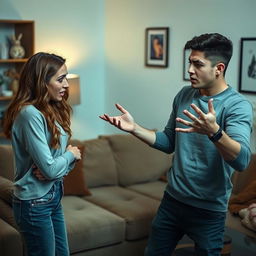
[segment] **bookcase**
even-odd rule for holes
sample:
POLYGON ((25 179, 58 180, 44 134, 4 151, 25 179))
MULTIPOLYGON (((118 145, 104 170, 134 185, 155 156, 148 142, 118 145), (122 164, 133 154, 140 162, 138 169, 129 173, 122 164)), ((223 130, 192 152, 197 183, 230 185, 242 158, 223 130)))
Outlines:
MULTIPOLYGON (((35 32, 35 28, 34 21, 30 20, 4 20, 0 19, 0 43, 2 51, 4 51, 2 47, 6 47, 5 51, 6 55, 4 58, 2 53, 0 51, 0 75, 5 78, 6 82, 2 85, 0 85, 2 90, 4 88, 8 90, 13 90, 11 80, 8 84, 8 79, 12 80, 4 75, 5 71, 13 69, 19 74, 21 71, 24 64, 28 59, 28 58, 34 54, 35 42, 34 44, 35 32), (15 59, 10 57, 9 52, 11 45, 10 37, 13 35, 17 38, 21 32, 22 33, 21 44, 25 50, 25 54, 24 58, 15 59)), ((3 136, 2 129, 1 125, 3 114, 5 110, 13 96, 4 96, 1 92, 0 97, 0 140, 3 136)))

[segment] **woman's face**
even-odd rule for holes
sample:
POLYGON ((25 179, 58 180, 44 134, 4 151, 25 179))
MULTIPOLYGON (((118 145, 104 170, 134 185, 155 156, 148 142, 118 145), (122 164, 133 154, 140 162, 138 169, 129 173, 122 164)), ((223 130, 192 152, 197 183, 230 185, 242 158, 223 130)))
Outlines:
POLYGON ((64 64, 50 80, 47 86, 48 86, 48 91, 50 95, 52 101, 62 101, 63 96, 65 95, 66 91, 69 86, 68 82, 66 78, 67 72, 67 68, 65 64, 64 64))

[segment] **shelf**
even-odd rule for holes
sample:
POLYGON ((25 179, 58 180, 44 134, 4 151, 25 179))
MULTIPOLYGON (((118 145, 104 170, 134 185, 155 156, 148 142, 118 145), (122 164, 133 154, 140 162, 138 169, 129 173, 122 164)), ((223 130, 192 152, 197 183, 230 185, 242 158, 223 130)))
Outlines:
POLYGON ((29 20, 12 20, 0 19, 0 23, 13 24, 32 24, 30 23, 34 21, 29 20))
POLYGON ((27 62, 28 58, 24 58, 26 59, 0 59, 0 63, 23 63, 27 62))
POLYGON ((8 101, 12 99, 14 97, 12 96, 0 96, 0 101, 8 101))

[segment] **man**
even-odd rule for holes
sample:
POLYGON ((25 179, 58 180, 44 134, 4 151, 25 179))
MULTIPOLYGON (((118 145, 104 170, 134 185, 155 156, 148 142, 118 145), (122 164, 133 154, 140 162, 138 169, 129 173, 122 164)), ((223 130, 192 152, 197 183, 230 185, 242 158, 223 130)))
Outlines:
POLYGON ((136 123, 128 111, 118 104, 115 106, 121 111, 123 115, 112 117, 106 114, 99 116, 104 120, 124 131, 129 132, 153 147, 168 153, 175 152, 173 165, 168 173, 168 184, 156 216, 152 223, 152 231, 144 254, 148 256, 170 256, 175 247, 185 233, 195 242, 196 255, 220 255, 223 241, 224 226, 228 200, 231 192, 232 186, 230 178, 234 170, 243 170, 248 166, 251 155, 249 143, 252 124, 252 108, 250 103, 225 82, 225 73, 232 54, 232 42, 221 34, 214 33, 212 34, 204 34, 194 38, 186 43, 185 48, 191 49, 189 71, 191 85, 183 88, 176 96, 173 103, 173 108, 168 122, 163 132, 156 132, 143 128, 136 123))

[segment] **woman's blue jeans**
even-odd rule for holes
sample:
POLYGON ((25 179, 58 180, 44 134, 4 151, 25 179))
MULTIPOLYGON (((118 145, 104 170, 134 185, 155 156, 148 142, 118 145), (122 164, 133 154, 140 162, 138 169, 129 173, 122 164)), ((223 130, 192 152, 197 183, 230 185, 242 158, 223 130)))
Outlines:
POLYGON ((224 229, 226 214, 225 212, 218 212, 194 207, 180 202, 171 197, 166 191, 156 215, 152 223, 152 228, 147 247, 145 251, 145 256, 170 256, 181 238, 186 234, 195 242, 195 255, 200 256, 219 256, 223 245, 223 241, 224 229))
POLYGON ((68 256, 69 252, 65 222, 61 204, 61 200, 63 192, 62 183, 61 181, 57 181, 46 195, 40 198, 31 200, 20 200, 15 197, 13 200, 13 206, 14 216, 19 229, 25 240, 27 255, 30 256, 68 256))

